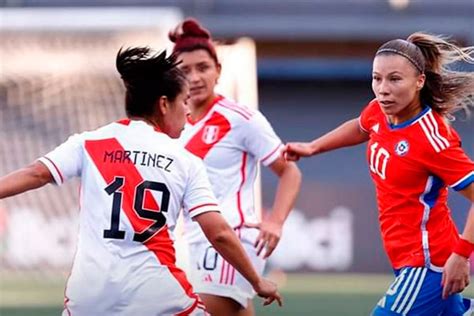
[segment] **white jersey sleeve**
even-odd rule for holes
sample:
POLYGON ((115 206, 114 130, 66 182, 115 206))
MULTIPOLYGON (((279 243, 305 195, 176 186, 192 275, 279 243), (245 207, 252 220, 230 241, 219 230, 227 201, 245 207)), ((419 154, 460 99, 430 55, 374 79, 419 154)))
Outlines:
POLYGON ((65 181, 74 177, 80 176, 82 168, 83 146, 82 147, 83 142, 80 134, 76 134, 69 137, 66 141, 44 156, 38 159, 41 162, 49 169, 57 185, 62 185, 65 181))
POLYGON ((274 162, 281 154, 282 143, 280 139, 276 134, 267 119, 258 111, 256 111, 248 123, 248 127, 244 129, 244 144, 248 151, 254 155, 263 165, 267 166, 274 162))
POLYGON ((215 211, 220 212, 217 200, 211 189, 210 183, 203 163, 199 158, 192 156, 190 160, 191 162, 189 180, 184 193, 183 203, 184 215, 192 218, 200 214, 211 211, 215 211))

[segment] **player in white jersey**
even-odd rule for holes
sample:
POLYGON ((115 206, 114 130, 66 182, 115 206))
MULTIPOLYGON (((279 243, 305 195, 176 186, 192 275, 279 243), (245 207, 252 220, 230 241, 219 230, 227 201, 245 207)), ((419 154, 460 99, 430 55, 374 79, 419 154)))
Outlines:
POLYGON ((173 139, 179 137, 185 123, 189 90, 184 74, 178 69, 175 56, 167 57, 165 53, 152 55, 149 48, 134 48, 119 52, 116 65, 126 86, 126 110, 128 118, 102 127, 96 130, 75 135, 31 165, 0 178, 0 199, 39 187, 51 182, 60 185, 72 177, 81 177, 80 212, 80 228, 77 251, 71 274, 66 287, 63 315, 86 316, 177 315, 206 315, 205 307, 182 271, 176 267, 173 232, 180 209, 199 224, 214 247, 248 279, 267 304, 276 299, 281 304, 281 299, 274 284, 259 277, 233 231, 220 214, 218 205, 209 185, 203 164, 173 139))
MULTIPOLYGON (((187 76, 190 84, 190 113, 187 124, 180 139, 188 150, 203 160, 214 192, 221 206, 224 217, 234 229, 257 270, 262 274, 265 260, 272 252, 279 242, 283 224, 292 208, 300 187, 301 175, 296 165, 285 161, 280 154, 282 143, 264 116, 258 111, 247 108, 216 94, 214 90, 221 69, 210 34, 196 20, 188 19, 178 26, 170 35, 170 39, 175 43, 174 51, 182 61, 180 67, 187 76), (262 223, 256 224, 259 220, 255 210, 253 189, 259 162, 270 168, 279 178, 279 184, 271 214, 263 219, 262 223), (258 255, 263 252, 263 258, 258 255)), ((199 226, 192 222, 190 218, 185 218, 185 236, 190 245, 190 271, 191 282, 213 315, 254 315, 252 300, 254 293, 249 283, 218 254, 205 238, 199 226)))

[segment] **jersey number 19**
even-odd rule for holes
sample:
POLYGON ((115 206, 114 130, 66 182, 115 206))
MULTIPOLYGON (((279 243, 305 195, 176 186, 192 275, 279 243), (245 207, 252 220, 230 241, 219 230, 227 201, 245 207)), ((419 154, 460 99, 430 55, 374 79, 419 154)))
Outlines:
MULTIPOLYGON (((162 212, 167 212, 169 204, 170 192, 164 183, 149 181, 143 181, 134 189, 135 195, 133 201, 133 208, 137 215, 141 218, 154 221, 155 222, 140 233, 134 233, 133 240, 139 242, 145 242, 156 234, 166 223, 166 218, 162 212), (143 203, 145 195, 145 190, 157 191, 162 193, 162 197, 160 206, 160 210, 152 211, 143 208, 143 203)), ((109 195, 113 195, 113 199, 111 221, 110 229, 104 230, 103 238, 120 239, 125 239, 125 231, 120 230, 119 226, 122 203, 122 197, 123 193, 119 190, 124 186, 126 178, 122 177, 115 177, 114 181, 107 186, 105 190, 109 195)))

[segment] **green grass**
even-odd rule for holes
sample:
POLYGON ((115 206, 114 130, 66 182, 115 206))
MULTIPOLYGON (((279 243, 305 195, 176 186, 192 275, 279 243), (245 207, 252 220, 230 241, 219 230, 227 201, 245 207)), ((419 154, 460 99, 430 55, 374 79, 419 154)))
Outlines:
POLYGON ((61 307, 18 307, 14 308, 11 307, 7 308, 0 308, 0 315, 3 316, 50 316, 57 315, 57 316, 61 315, 62 311, 61 307))
MULTIPOLYGON (((282 273, 271 277, 280 284, 281 291, 284 297, 284 306, 280 308, 276 306, 263 307, 259 298, 255 299, 257 315, 267 316, 300 315, 318 315, 347 316, 368 315, 373 307, 387 288, 392 280, 390 275, 335 274, 292 274, 287 276, 282 273)), ((61 314, 64 285, 62 280, 56 280, 44 285, 25 276, 21 278, 2 275, 0 279, 0 316, 48 316, 61 314)), ((474 296, 474 290, 470 288, 464 292, 469 296, 474 296)))
POLYGON ((273 306, 263 307, 256 301, 256 314, 268 316, 307 315, 329 315, 333 316, 360 315, 369 315, 372 308, 378 300, 378 296, 364 294, 360 295, 338 294, 329 294, 319 293, 315 294, 305 293, 289 293, 285 295, 285 303, 283 307, 273 306))

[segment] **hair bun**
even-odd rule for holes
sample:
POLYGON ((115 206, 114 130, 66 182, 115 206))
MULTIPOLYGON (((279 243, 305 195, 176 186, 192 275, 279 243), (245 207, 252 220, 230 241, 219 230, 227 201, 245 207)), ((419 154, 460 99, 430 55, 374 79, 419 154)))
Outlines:
POLYGON ((188 18, 176 27, 175 30, 169 32, 168 36, 171 41, 175 43, 180 39, 189 38, 195 38, 212 39, 209 31, 200 25, 198 21, 192 18, 188 18))

